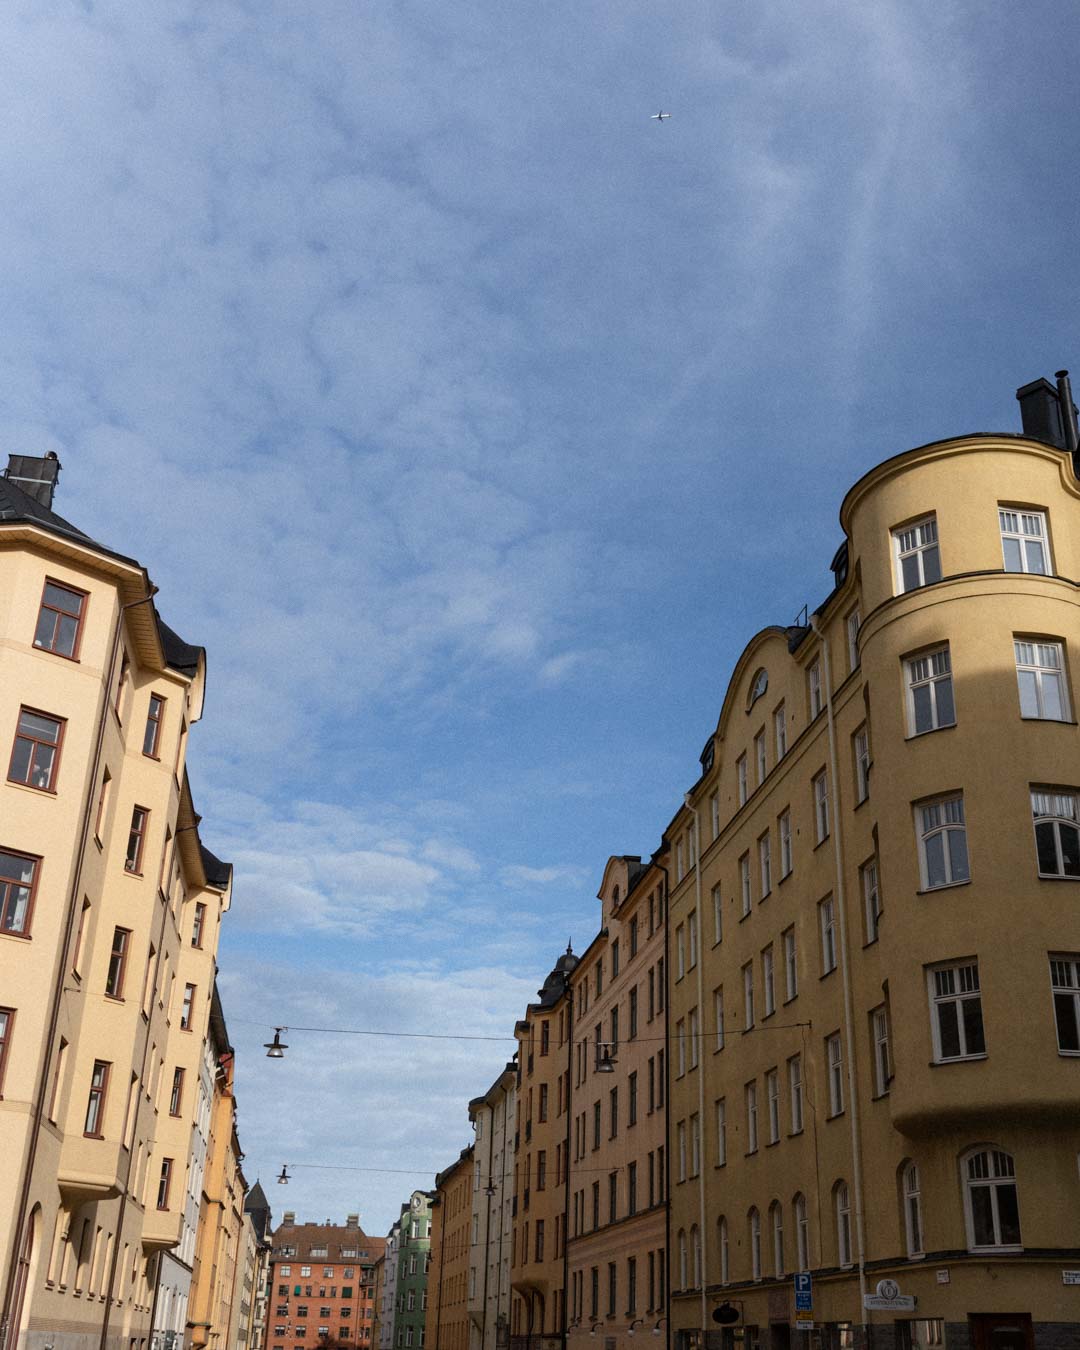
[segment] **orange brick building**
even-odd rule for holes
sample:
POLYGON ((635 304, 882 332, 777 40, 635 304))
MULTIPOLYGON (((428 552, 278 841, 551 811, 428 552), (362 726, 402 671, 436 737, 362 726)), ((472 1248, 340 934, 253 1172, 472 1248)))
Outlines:
POLYGON ((287 1212, 272 1239, 266 1343, 269 1350, 314 1350, 321 1345, 336 1344, 368 1350, 373 1346, 375 1263, 383 1255, 386 1239, 367 1236, 359 1226, 359 1215, 348 1215, 345 1225, 297 1223, 293 1212, 287 1212))

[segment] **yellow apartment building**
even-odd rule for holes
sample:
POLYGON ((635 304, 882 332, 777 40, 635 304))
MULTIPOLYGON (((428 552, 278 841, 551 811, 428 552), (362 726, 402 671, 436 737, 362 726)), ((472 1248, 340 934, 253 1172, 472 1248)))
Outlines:
POLYGON ((879 463, 850 488, 839 510, 843 536, 829 594, 804 623, 765 628, 749 641, 733 672, 697 778, 655 858, 670 871, 671 1316, 680 1346, 879 1347, 902 1350, 1041 1350, 1080 1344, 1080 755, 1074 668, 1080 669, 1080 492, 1072 395, 1043 381, 1019 391, 1027 435, 972 435, 925 445, 879 463), (810 1294, 797 1326, 795 1275, 810 1294))
POLYGON ((570 995, 574 1010, 573 1044, 570 1048, 571 1109, 568 1199, 568 1344, 578 1350, 588 1350, 602 1337, 605 1350, 632 1350, 634 1336, 663 1330, 666 1318, 667 1246, 665 963, 665 877, 660 868, 637 857, 610 857, 600 887, 601 929, 570 975, 570 995))
POLYGON ((188 730, 203 714, 205 653, 181 640, 160 620, 146 569, 89 538, 51 509, 60 465, 49 457, 12 456, 0 486, 0 726, 7 769, 0 787, 0 1157, 0 1347, 15 1350, 147 1349, 160 1275, 161 1344, 173 1344, 185 1320, 196 1220, 191 1198, 200 1066, 207 1032, 219 927, 230 900, 231 870, 202 846, 185 767, 188 730))
POLYGON ((473 1245, 478 1239, 478 1219, 474 1220, 473 1195, 481 1191, 480 1162, 474 1163, 474 1147, 469 1145, 452 1165, 436 1177, 435 1195, 431 1203, 432 1218, 431 1247, 432 1260, 429 1272, 424 1346, 429 1350, 468 1350, 470 1339, 469 1298, 476 1290, 476 1269, 471 1259, 473 1245))
POLYGON ((484 1095, 469 1102, 469 1114, 474 1133, 473 1235, 471 1241, 469 1285, 470 1350, 504 1350, 508 1343, 510 1298, 510 1261, 513 1242, 514 1136, 516 1117, 516 1064, 508 1062, 484 1095))

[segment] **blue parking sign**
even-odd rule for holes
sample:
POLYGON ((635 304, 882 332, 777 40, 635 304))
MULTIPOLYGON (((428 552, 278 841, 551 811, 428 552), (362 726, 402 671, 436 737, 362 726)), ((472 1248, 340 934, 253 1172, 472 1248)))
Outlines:
POLYGON ((797 1313, 808 1313, 812 1311, 812 1275, 808 1272, 801 1272, 794 1275, 795 1309, 797 1313))

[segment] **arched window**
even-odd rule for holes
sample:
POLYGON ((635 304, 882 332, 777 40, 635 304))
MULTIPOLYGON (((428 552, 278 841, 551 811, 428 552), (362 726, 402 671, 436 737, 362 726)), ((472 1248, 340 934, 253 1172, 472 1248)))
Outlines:
POLYGON ((701 1239, 699 1227, 692 1225, 690 1232, 690 1247, 692 1259, 693 1283, 695 1288, 700 1288, 703 1283, 701 1239))
POLYGON ((798 1271, 807 1271, 810 1267, 809 1234, 806 1199, 802 1193, 796 1193, 793 1202, 793 1206, 796 1234, 796 1251, 798 1271))
POLYGON ((992 1147, 984 1147, 965 1154, 962 1159, 962 1174, 964 1179, 969 1248, 973 1249, 1011 1247, 1020 1247, 1021 1239, 1014 1161, 1010 1154, 992 1147))
POLYGON ((762 1277, 761 1252, 761 1226, 759 1210, 755 1207, 749 1211, 748 1218, 752 1273, 752 1278, 759 1281, 762 1277))
POLYGON ((688 1287, 687 1278, 687 1236, 685 1230, 679 1230, 678 1237, 679 1287, 684 1290, 688 1287))
POLYGON ((852 1264, 851 1222, 849 1189, 846 1182, 840 1181, 835 1186, 834 1193, 836 1220, 838 1263, 843 1266, 852 1264))
POLYGON ((768 672, 763 668, 759 668, 751 682, 747 706, 748 711, 760 697, 764 695, 768 686, 768 672))
POLYGON ((917 1165, 910 1161, 901 1167, 901 1184, 907 1252, 909 1257, 919 1256, 924 1252, 920 1180, 917 1165))
POLYGON ((728 1233, 726 1217, 721 1216, 718 1221, 717 1227, 718 1231, 718 1245, 720 1260, 720 1282, 725 1285, 729 1283, 730 1275, 728 1233))
POLYGON ((770 1208, 770 1213, 772 1233, 774 1274, 776 1279, 783 1279, 785 1272, 783 1218, 783 1208, 779 1201, 774 1201, 770 1208))

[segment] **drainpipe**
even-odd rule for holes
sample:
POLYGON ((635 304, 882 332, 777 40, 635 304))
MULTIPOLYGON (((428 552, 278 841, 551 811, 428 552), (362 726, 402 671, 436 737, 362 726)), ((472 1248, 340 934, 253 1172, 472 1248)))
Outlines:
POLYGON ((484 1262, 483 1296, 480 1350, 486 1350, 486 1337, 488 1302, 488 1282, 489 1254, 492 1243, 491 1230, 492 1196, 494 1189, 494 1182, 492 1173, 494 1144, 494 1110, 491 1108, 488 1129, 488 1147, 486 1201, 486 1217, 483 1252, 484 1262))
POLYGON ((699 1242, 701 1267, 700 1310, 703 1345, 707 1327, 707 1265, 705 1155, 705 1099, 704 1084, 705 1072, 701 1029, 704 1021, 703 952, 703 924, 701 870, 701 854, 698 811, 691 801, 691 794, 687 792, 683 803, 692 813, 693 823, 692 827, 694 848, 696 925, 697 929, 696 984, 698 1015, 698 1045, 690 1047, 697 1055, 699 1124, 698 1166, 699 1192, 699 1242))
MULTIPOLYGON (((103 686, 94 753, 86 790, 76 863, 65 920, 63 941, 60 945, 48 1027, 34 1108, 29 1147, 25 1163, 13 1233, 12 1252, 5 1284, 3 1305, 0 1317, 0 1350, 5 1350, 20 1254, 23 1248, 25 1223, 37 1150, 43 1118, 66 975, 67 959, 75 918, 101 760, 111 692, 124 625, 124 615, 127 610, 151 601, 159 589, 149 582, 148 595, 119 607, 107 673, 103 686)), ((117 1228, 115 1251, 119 1252, 121 1233, 117 1228)))
POLYGON ((571 979, 572 972, 568 972, 566 981, 567 991, 567 1031, 566 1035, 567 1057, 566 1079, 567 1085, 565 1106, 566 1110, 566 1131, 564 1139, 564 1199, 563 1222, 563 1283, 560 1332, 563 1350, 566 1350, 568 1338, 567 1299, 569 1272, 568 1244, 569 1240, 570 1177, 570 1149, 572 1122, 573 1063, 574 1029, 574 1000, 571 979))
POLYGON ((854 1014, 850 972, 842 841, 842 815, 840 807, 840 782, 834 716, 830 658, 828 644, 819 624, 817 614, 812 614, 810 620, 812 629, 819 639, 823 660, 829 753, 829 771, 833 785, 834 818, 831 823, 834 849, 835 885, 840 927, 840 963, 843 995, 849 1111, 855 1204, 856 1236, 860 1294, 859 1321, 865 1320, 865 1297, 867 1293, 865 1258, 864 1206, 861 1147, 859 1129, 859 1100, 855 1058, 854 1014))
POLYGON ((663 874, 662 892, 664 899, 664 1071, 664 1138, 665 1160, 664 1191, 665 1223, 665 1245, 662 1257, 664 1264, 664 1296, 663 1315, 665 1327, 665 1349, 671 1350, 671 1275, 669 1257, 671 1249, 671 1218, 670 1195, 671 1164, 670 1149, 670 1004, 667 989, 670 966, 670 922, 669 917, 670 881, 668 869, 656 862, 657 869, 663 874))

